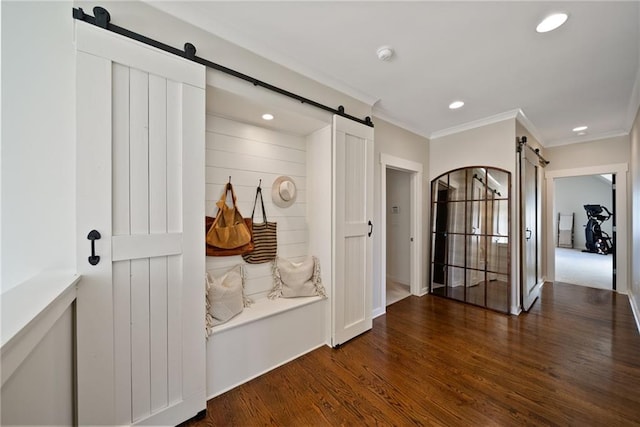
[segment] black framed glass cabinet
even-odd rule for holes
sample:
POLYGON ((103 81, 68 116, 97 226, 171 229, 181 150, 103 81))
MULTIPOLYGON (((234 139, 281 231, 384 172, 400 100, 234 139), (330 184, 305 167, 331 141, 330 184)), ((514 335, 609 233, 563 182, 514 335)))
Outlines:
POLYGON ((510 234, 511 218, 510 200, 511 188, 511 173, 501 169, 483 166, 475 166, 450 171, 432 180, 431 272, 430 293, 502 312, 508 313, 511 290, 510 234))

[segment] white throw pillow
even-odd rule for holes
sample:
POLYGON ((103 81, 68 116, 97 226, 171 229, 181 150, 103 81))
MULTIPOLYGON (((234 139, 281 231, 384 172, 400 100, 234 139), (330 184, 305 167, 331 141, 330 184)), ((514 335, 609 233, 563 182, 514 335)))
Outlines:
POLYGON ((244 287, 245 275, 242 265, 237 265, 220 276, 214 276, 211 272, 207 272, 206 278, 207 282, 207 294, 206 298, 207 312, 207 330, 209 336, 212 332, 212 327, 226 322, 243 311, 243 308, 249 306, 251 301, 244 296, 244 287))
POLYGON ((320 269, 319 260, 315 257, 310 256, 301 262, 293 262, 283 258, 277 257, 273 263, 273 270, 274 286, 268 297, 274 299, 280 297, 290 298, 295 297, 318 296, 326 297, 325 290, 321 282, 320 269))

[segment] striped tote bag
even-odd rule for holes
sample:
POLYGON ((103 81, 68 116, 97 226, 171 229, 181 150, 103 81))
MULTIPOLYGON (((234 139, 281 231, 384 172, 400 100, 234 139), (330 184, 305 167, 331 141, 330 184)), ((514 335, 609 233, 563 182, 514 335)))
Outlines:
POLYGON ((242 255, 244 261, 250 264, 258 264, 272 261, 276 258, 277 250, 277 222, 267 222, 262 193, 260 184, 257 188, 251 219, 253 220, 257 203, 258 197, 260 197, 263 219, 263 223, 253 223, 252 231, 253 235, 254 250, 248 253, 242 255))

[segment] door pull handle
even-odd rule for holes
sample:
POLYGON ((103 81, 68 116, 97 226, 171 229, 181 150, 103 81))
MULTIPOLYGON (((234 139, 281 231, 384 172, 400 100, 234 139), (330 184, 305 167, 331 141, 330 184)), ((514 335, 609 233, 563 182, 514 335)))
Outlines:
POLYGON ((532 234, 532 230, 528 229, 530 228, 525 228, 527 229, 525 230, 527 234, 525 238, 526 238, 527 241, 531 239, 532 234))
POLYGON ((95 240, 97 240, 101 239, 101 235, 98 231, 94 229, 95 230, 91 230, 87 237, 91 242, 91 254, 88 258, 89 263, 94 266, 98 264, 100 260, 100 256, 95 255, 95 240))
POLYGON ((368 233, 368 237, 371 237, 373 230, 373 225, 371 221, 369 219, 368 223, 369 229, 368 233))

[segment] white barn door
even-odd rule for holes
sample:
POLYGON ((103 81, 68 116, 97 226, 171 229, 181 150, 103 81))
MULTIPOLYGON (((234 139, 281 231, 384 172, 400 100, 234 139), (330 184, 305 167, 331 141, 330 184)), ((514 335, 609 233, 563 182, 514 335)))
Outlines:
POLYGON ((130 424, 175 425, 195 415, 206 407, 204 305, 204 183, 205 67, 77 21, 77 265, 82 278, 79 285, 77 303, 77 405, 79 425, 126 425, 130 424), (95 251, 100 260, 96 266, 88 262, 91 244, 86 236, 94 229, 102 235, 95 243, 95 251))
POLYGON ((334 116, 333 131, 333 163, 335 175, 333 187, 334 201, 334 275, 332 283, 332 346, 337 346, 372 328, 372 246, 373 178, 374 132, 372 128, 339 116, 334 116))

